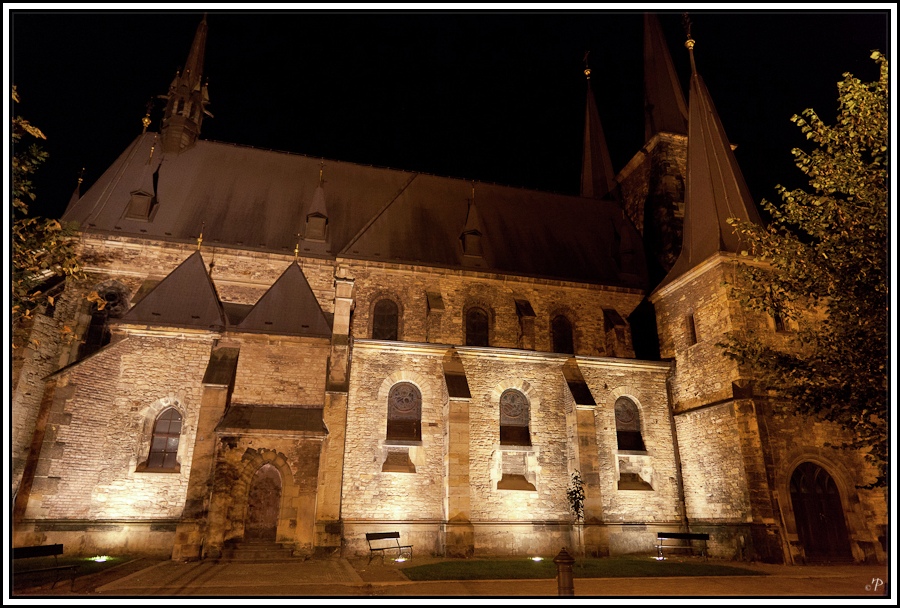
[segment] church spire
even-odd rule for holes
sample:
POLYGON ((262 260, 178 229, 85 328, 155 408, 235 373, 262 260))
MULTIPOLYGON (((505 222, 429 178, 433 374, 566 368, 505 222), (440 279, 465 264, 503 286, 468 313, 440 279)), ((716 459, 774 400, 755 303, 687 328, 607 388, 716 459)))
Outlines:
POLYGON ((583 157, 581 184, 581 196, 592 198, 601 198, 613 190, 616 184, 609 153, 590 82, 591 71, 587 62, 589 51, 584 56, 585 66, 584 73, 587 80, 587 95, 585 117, 583 157))
POLYGON ((684 227, 682 249, 679 257, 661 284, 666 284, 695 267, 717 252, 739 253, 745 246, 727 222, 730 217, 761 224, 759 214, 750 194, 708 90, 696 69, 693 53, 695 43, 688 32, 687 47, 691 57, 692 74, 690 84, 684 227))
POLYGON ((645 102, 645 141, 649 141, 656 133, 663 132, 687 134, 687 111, 682 89, 680 84, 657 16, 651 13, 644 13, 644 80, 645 102))
POLYGON ((178 153, 191 147, 198 138, 204 114, 213 116, 205 109, 209 102, 206 84, 202 82, 202 77, 207 31, 206 13, 198 27, 183 71, 176 74, 165 97, 167 101, 162 126, 162 148, 165 153, 178 153))

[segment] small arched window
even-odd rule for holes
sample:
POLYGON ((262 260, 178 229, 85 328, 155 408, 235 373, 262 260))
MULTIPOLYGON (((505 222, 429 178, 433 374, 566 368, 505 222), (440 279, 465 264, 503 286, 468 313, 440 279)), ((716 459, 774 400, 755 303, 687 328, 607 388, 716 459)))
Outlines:
POLYGON ((416 441, 421 441, 421 424, 422 398, 419 389, 410 382, 401 382, 396 384, 391 388, 388 398, 387 440, 416 441))
POLYGON ((178 468, 177 453, 182 426, 182 415, 174 408, 170 407, 162 412, 155 421, 146 469, 169 470, 178 468))
POLYGON ((619 397, 614 404, 618 450, 645 451, 644 443, 642 438, 639 412, 635 403, 630 399, 626 397, 619 397))
POLYGON ((572 326, 567 317, 563 315, 558 315, 551 321, 551 329, 553 352, 557 353, 574 354, 574 346, 572 326))
POLYGON ((466 346, 489 346, 489 331, 488 316, 484 309, 476 307, 468 310, 466 314, 466 346))
POLYGON ((387 299, 383 299, 376 303, 373 312, 373 321, 372 338, 379 340, 398 340, 398 335, 399 313, 397 304, 391 300, 387 299))
POLYGON ((526 446, 531 445, 529 428, 530 420, 530 407, 527 399, 523 393, 514 389, 508 389, 501 394, 500 401, 500 445, 521 445, 526 446))

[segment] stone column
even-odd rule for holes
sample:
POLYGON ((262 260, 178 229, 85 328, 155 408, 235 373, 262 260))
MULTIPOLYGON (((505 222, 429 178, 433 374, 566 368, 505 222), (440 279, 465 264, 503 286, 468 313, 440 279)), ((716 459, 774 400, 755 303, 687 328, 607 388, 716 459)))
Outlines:
POLYGON ((587 555, 600 556, 608 555, 608 540, 606 531, 602 524, 603 513, 599 469, 599 459, 594 408, 586 406, 576 406, 576 411, 578 442, 578 464, 582 480, 585 497, 584 510, 584 548, 587 555))
POLYGON ((446 550, 449 557, 472 557, 474 553, 474 529, 471 523, 471 506, 469 472, 469 408, 470 404, 468 399, 451 399, 449 402, 448 433, 447 502, 446 550))
MULTIPOLYGON (((218 348, 212 352, 203 383, 203 387, 185 504, 181 520, 177 526, 172 556, 173 560, 194 560, 203 558, 203 547, 209 527, 208 513, 210 508, 211 494, 215 469, 216 437, 215 429, 224 415, 233 383, 239 348, 218 348)), ((217 536, 222 536, 221 530, 217 536)))

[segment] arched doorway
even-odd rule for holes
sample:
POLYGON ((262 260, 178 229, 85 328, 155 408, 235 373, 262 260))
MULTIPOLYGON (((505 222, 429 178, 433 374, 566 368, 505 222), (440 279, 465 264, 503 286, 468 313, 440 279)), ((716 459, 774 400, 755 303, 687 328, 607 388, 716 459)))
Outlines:
POLYGON ((276 467, 267 463, 260 467, 255 474, 251 482, 248 494, 248 507, 244 530, 244 541, 249 542, 274 542, 276 538, 277 524, 279 519, 282 488, 281 476, 276 467))
POLYGON ((790 489, 794 515, 799 539, 803 546, 807 561, 817 562, 852 561, 852 555, 839 491, 832 477, 822 467, 810 462, 803 462, 795 469, 791 477, 790 489))

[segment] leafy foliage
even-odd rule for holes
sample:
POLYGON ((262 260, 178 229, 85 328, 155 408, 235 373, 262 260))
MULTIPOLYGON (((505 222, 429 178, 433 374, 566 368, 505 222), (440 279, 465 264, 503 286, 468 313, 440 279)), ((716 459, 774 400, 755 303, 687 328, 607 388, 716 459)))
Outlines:
POLYGON ((863 82, 847 72, 838 84, 839 107, 836 125, 827 126, 811 108, 791 118, 814 145, 813 151, 792 150, 797 167, 807 175, 812 192, 776 186, 782 202, 761 201, 772 220, 769 227, 729 220, 749 245, 734 288, 742 304, 751 310, 766 313, 795 330, 770 339, 751 329, 730 333, 723 344, 729 357, 754 369, 758 380, 781 396, 795 411, 839 424, 852 436, 836 448, 867 450, 866 458, 879 469, 877 478, 862 487, 882 487, 886 484, 887 440, 887 232, 888 60, 877 50, 870 55, 879 67, 880 77, 876 82, 863 82))
MULTIPOLYGON (((26 145, 22 138, 46 139, 45 135, 36 127, 20 116, 12 118, 13 168, 13 218, 12 233, 13 249, 12 312, 14 323, 30 317, 36 308, 45 304, 54 305, 54 298, 42 289, 52 277, 82 275, 76 255, 75 245, 71 238, 74 232, 71 227, 64 227, 58 220, 36 217, 28 217, 30 203, 36 199, 32 176, 48 156, 34 141, 26 145)), ((14 103, 20 102, 17 91, 13 85, 12 98, 14 103)))
POLYGON ((580 476, 580 472, 576 470, 572 475, 572 479, 567 489, 566 494, 570 508, 575 516, 577 521, 582 521, 584 513, 584 506, 585 496, 583 488, 583 482, 580 476))

